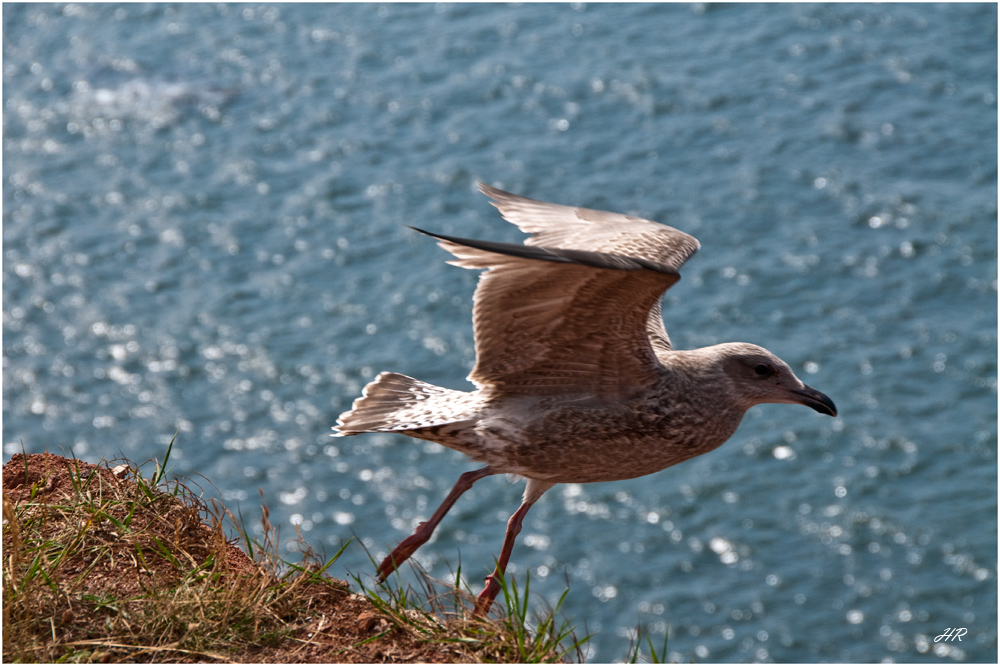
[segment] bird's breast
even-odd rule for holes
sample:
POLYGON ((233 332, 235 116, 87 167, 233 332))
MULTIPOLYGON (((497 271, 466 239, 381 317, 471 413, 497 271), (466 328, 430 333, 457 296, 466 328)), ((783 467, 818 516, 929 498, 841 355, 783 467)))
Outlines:
POLYGON ((617 480, 639 477, 664 469, 717 448, 733 434, 742 415, 721 412, 707 413, 677 405, 670 406, 650 401, 638 401, 609 407, 568 407, 551 410, 538 418, 520 424, 503 432, 502 449, 505 471, 556 483, 580 483, 617 480))

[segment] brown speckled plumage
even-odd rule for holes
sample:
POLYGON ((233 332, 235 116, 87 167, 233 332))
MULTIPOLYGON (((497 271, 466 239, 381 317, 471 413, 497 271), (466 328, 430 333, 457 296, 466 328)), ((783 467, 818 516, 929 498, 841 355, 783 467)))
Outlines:
POLYGON ((441 388, 396 373, 382 372, 337 422, 338 436, 369 432, 399 432, 457 449, 487 467, 464 474, 437 512, 380 564, 379 573, 383 579, 425 542, 454 501, 478 479, 502 472, 527 478, 524 501, 510 521, 498 565, 479 599, 478 612, 486 612, 499 588, 496 578, 504 569, 525 512, 554 484, 621 480, 652 473, 715 449, 732 436, 749 406, 769 402, 804 404, 824 414, 837 415, 832 400, 802 383, 784 362, 763 348, 745 343, 728 343, 691 351, 673 350, 662 321, 659 299, 679 278, 680 266, 700 248, 696 239, 671 227, 634 217, 535 201, 482 185, 505 219, 532 235, 521 245, 467 240, 431 234, 454 256, 453 265, 484 270, 475 293, 473 317, 477 362, 469 378, 477 387, 472 393, 441 388))

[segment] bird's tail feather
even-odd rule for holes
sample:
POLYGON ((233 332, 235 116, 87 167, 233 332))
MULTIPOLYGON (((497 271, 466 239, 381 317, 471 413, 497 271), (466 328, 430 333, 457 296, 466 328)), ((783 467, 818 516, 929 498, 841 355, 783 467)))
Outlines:
POLYGON ((342 414, 338 419, 338 424, 333 428, 337 437, 369 432, 393 432, 408 431, 450 423, 456 421, 454 410, 440 408, 449 404, 459 403, 470 395, 464 392, 439 387, 398 373, 382 372, 363 389, 362 396, 354 401, 352 409, 342 414))

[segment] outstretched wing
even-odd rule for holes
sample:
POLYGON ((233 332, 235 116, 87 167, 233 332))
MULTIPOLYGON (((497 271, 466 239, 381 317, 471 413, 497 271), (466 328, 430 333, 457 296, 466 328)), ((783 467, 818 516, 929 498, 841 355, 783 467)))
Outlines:
POLYGON ((483 186, 484 191, 495 199, 505 218, 535 235, 522 245, 470 240, 431 234, 457 258, 450 263, 467 268, 486 269, 475 292, 473 320, 478 363, 468 378, 479 386, 491 386, 510 394, 595 396, 604 399, 623 399, 644 391, 657 377, 658 365, 653 346, 670 348, 659 315, 659 301, 664 291, 679 279, 678 267, 699 247, 695 239, 679 231, 643 219, 538 202, 483 186), (651 325, 654 315, 660 335, 651 325))
POLYGON ((553 204, 516 195, 479 183, 480 190, 491 198, 505 220, 514 224, 524 232, 531 234, 524 244, 556 248, 583 250, 620 255, 652 262, 672 269, 676 272, 701 246, 695 238, 672 227, 634 216, 590 209, 553 204))
MULTIPOLYGON (((671 227, 638 217, 604 211, 553 204, 520 196, 479 183, 480 190, 492 199, 504 218, 532 236, 525 240, 526 244, 604 252, 646 259, 673 268, 676 272, 701 246, 694 237, 671 227)), ((671 344, 662 320, 660 304, 658 300, 650 312, 647 324, 647 332, 654 347, 661 351, 670 351, 671 344)))

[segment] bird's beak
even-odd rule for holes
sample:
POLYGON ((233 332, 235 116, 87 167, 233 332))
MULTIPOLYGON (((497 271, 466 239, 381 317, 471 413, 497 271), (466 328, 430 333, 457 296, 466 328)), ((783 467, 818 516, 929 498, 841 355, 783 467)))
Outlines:
POLYGON ((809 407, 820 413, 832 416, 837 416, 837 409, 833 401, 826 395, 804 384, 801 389, 793 389, 789 391, 794 397, 794 401, 798 403, 809 407))

